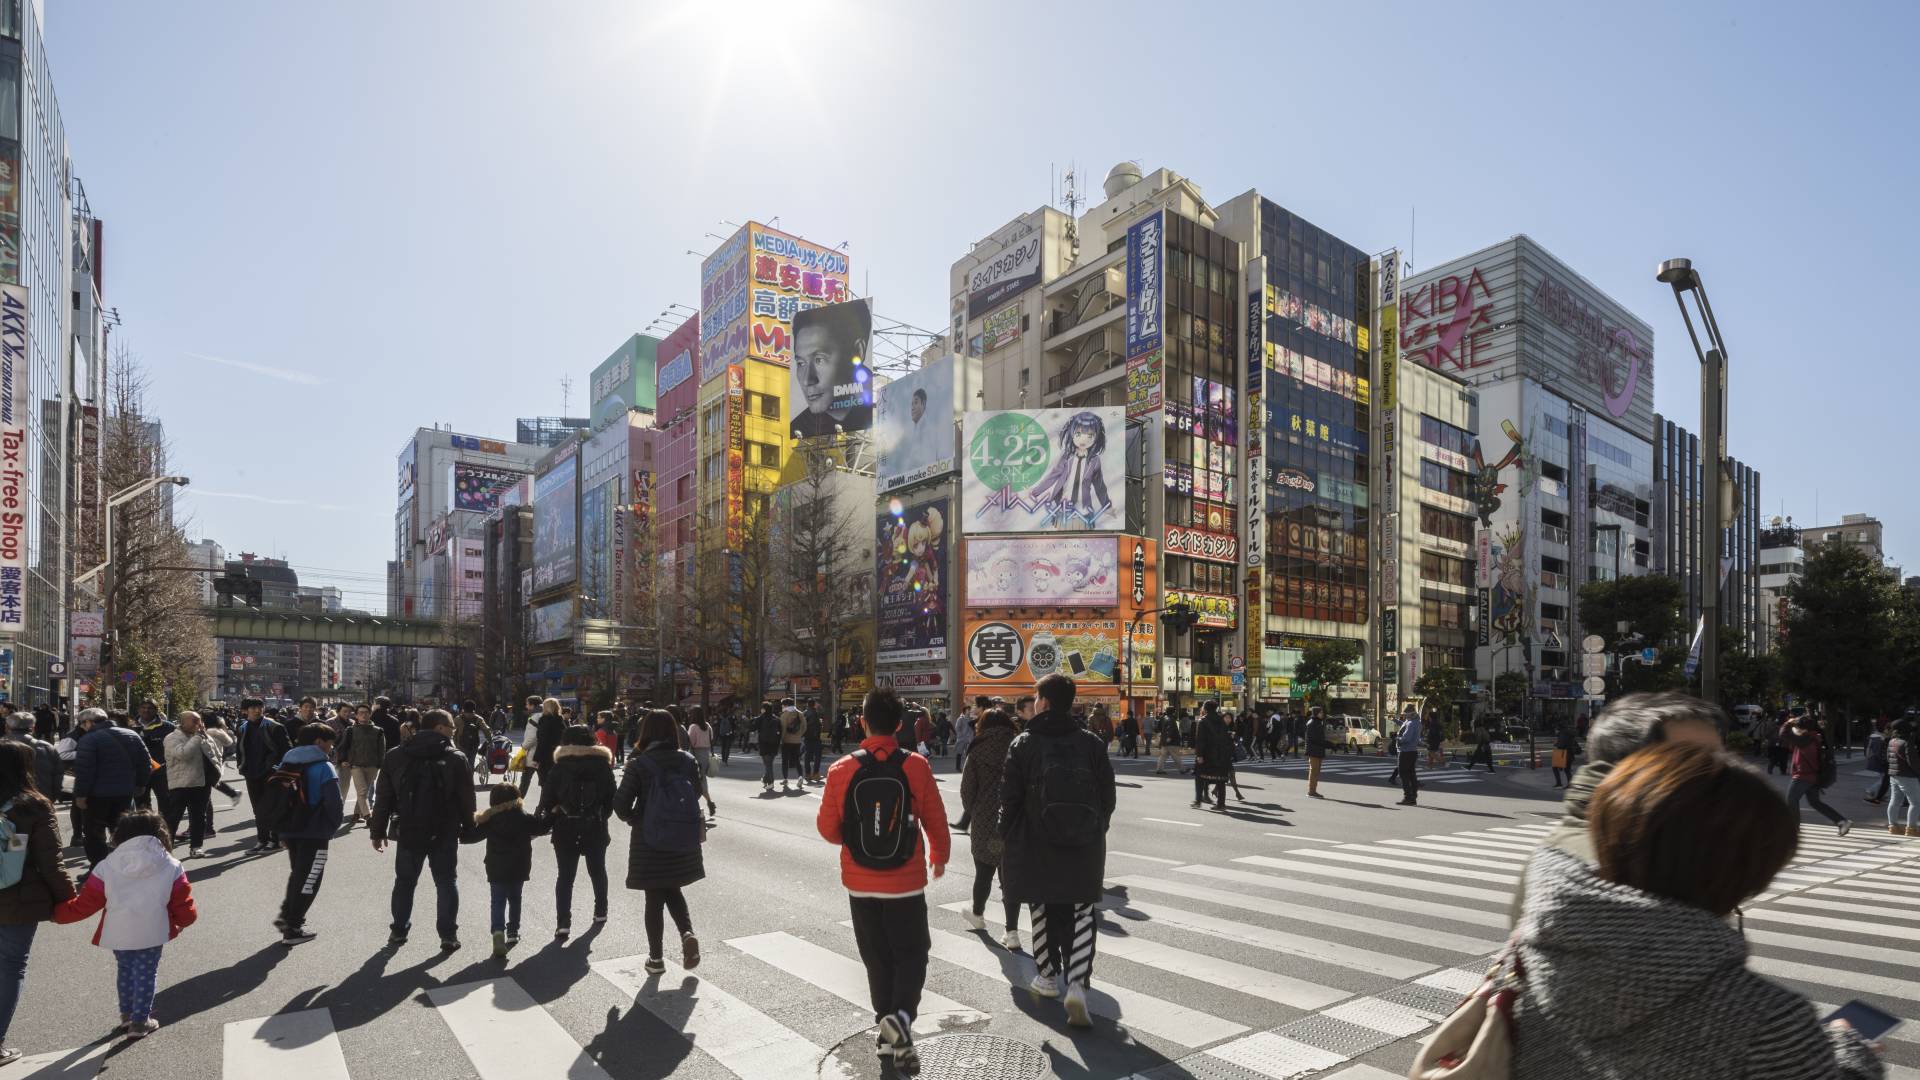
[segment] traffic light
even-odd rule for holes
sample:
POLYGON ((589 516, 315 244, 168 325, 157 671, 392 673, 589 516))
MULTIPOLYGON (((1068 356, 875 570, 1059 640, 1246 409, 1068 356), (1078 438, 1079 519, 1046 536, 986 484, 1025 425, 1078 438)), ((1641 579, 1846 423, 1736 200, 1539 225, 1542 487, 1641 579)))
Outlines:
POLYGON ((1161 613, 1161 622, 1173 636, 1183 636, 1196 625, 1200 617, 1198 610, 1183 601, 1170 606, 1161 613))
POLYGON ((257 609, 263 605, 263 583, 242 572, 229 572, 226 576, 214 579, 213 583, 218 597, 218 606, 224 608, 232 608, 235 597, 239 597, 247 605, 257 609))

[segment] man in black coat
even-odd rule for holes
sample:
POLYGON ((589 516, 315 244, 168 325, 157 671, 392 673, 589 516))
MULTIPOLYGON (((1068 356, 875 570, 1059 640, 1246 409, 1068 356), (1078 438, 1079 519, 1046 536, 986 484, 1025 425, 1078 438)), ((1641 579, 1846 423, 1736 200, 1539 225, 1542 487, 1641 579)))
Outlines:
POLYGON ((1104 838, 1115 806, 1115 777, 1101 738, 1076 726, 1071 714, 1076 689, 1072 679, 1058 673, 1042 678, 1037 688, 1043 709, 1010 744, 1002 777, 998 829, 1004 841, 1001 882, 1009 900, 1030 905, 1037 973, 1029 988, 1037 997, 1060 997, 1059 977, 1066 978, 1065 1004, 1070 1024, 1089 1026, 1086 990, 1090 980, 1096 933, 1095 907, 1103 891, 1105 854, 1104 838))
POLYGON ((284 727, 276 720, 263 715, 263 702, 257 698, 245 698, 242 702, 243 719, 235 733, 239 769, 245 783, 254 817, 257 841, 254 853, 279 849, 279 840, 264 818, 262 807, 268 779, 292 745, 284 727))
POLYGON ((448 712, 436 708, 423 716, 420 729, 409 740, 387 754, 377 782, 375 802, 369 828, 375 851, 384 851, 390 835, 397 845, 396 876, 391 899, 392 918, 389 948, 405 944, 410 927, 414 893, 423 865, 431 869, 437 895, 436 924, 443 951, 458 949, 457 849, 461 837, 472 832, 475 807, 474 787, 464 759, 453 746, 454 720, 448 712))
POLYGON ((1197 809, 1207 800, 1207 787, 1212 786, 1214 794, 1213 810, 1224 811, 1225 786, 1231 778, 1233 759, 1233 737, 1220 714, 1218 701, 1207 701, 1204 706, 1202 718, 1195 731, 1195 798, 1192 806, 1197 809))

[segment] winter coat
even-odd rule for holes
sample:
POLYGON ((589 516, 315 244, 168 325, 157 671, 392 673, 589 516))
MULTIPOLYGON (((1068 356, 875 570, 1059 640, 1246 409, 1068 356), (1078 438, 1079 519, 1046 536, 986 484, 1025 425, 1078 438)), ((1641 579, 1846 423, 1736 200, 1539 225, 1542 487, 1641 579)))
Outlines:
POLYGON ((1002 862, 1004 846, 998 830, 998 813, 1001 802, 1001 788, 1008 748, 1016 734, 1011 727, 992 727, 976 735, 969 750, 961 782, 961 798, 964 812, 970 816, 969 833, 972 856, 975 862, 987 866, 997 866, 1002 862))
POLYGON ((804 716, 797 709, 789 708, 782 711, 780 718, 781 731, 780 742, 785 745, 800 745, 803 741, 805 726, 804 716))
POLYGON ((238 748, 240 774, 246 779, 262 779, 272 771, 290 747, 290 741, 285 728, 279 722, 263 716, 259 721, 242 721, 235 735, 238 748))
POLYGON ((1233 758, 1233 739, 1223 720, 1216 714, 1203 719, 1195 736, 1195 774, 1210 780, 1225 780, 1231 775, 1233 758))
POLYGON ((824 839, 841 847, 840 862, 842 883, 851 895, 861 897, 898 897, 924 893, 928 880, 927 863, 944 867, 950 858, 951 841, 944 805, 926 757, 901 748, 893 734, 863 738, 859 748, 883 762, 896 753, 905 754, 901 767, 906 779, 912 808, 922 835, 916 837, 914 854, 898 868, 881 870, 860 865, 844 847, 845 806, 848 788, 860 763, 850 754, 837 760, 829 769, 816 818, 816 828, 824 839))
POLYGON ((568 725, 564 717, 557 713, 551 714, 544 713, 539 716, 536 726, 536 745, 530 755, 536 767, 543 772, 552 761, 555 753, 561 746, 568 725))
MULTIPOLYGON (((639 765, 638 754, 626 767, 615 797, 614 812, 630 826, 629 852, 626 886, 632 890, 660 889, 685 887, 704 878, 703 856, 700 849, 685 853, 656 850, 647 844, 642 826, 650 772, 639 765)), ((642 751, 663 772, 674 769, 684 770, 699 785, 698 765, 690 754, 661 739, 649 745, 642 751)))
POLYGON ((754 728, 758 750, 764 755, 775 753, 781 741, 781 725, 779 720, 773 713, 764 711, 755 719, 754 728))
MULTIPOLYGON (((1570 853, 1589 865, 1597 862, 1597 855, 1586 829, 1587 810, 1595 790, 1615 766, 1613 762, 1587 764, 1577 768, 1567 782, 1563 799, 1563 815, 1560 821, 1541 841, 1539 850, 1554 849, 1570 853)), ((1522 914, 1522 907, 1528 891, 1528 868, 1523 866, 1509 909, 1509 924, 1518 927, 1522 914)))
POLYGON ((471 831, 475 808, 473 784, 466 760, 453 748, 449 739, 433 730, 417 732, 407 742, 386 755, 376 786, 375 801, 368 828, 376 841, 392 837, 397 843, 410 848, 428 848, 471 831), (417 821, 406 818, 407 807, 402 796, 414 782, 436 784, 437 802, 432 813, 417 821), (429 777, 422 775, 423 770, 438 770, 438 775, 429 777))
POLYGON ((1327 749, 1326 725, 1323 717, 1314 716, 1307 720, 1304 731, 1305 755, 1310 758, 1326 756, 1327 749))
POLYGON ((26 733, 4 735, 0 740, 19 743, 28 747, 33 756, 35 788, 50 801, 61 792, 61 782, 64 766, 61 756, 52 744, 26 733))
POLYGON ((203 732, 190 735, 183 731, 177 730, 166 737, 163 750, 165 761, 168 790, 172 791, 209 786, 209 767, 216 776, 220 767, 218 755, 211 739, 203 732))
POLYGON ((955 742, 956 752, 963 756, 968 753, 975 739, 975 723, 970 713, 963 712, 958 719, 955 726, 955 742))
POLYGON ((1803 734, 1791 728, 1784 728, 1781 733, 1781 742, 1791 750, 1790 779, 1817 782, 1819 777, 1819 753, 1822 737, 1817 730, 1803 734))
POLYGON ((54 922, 64 924, 78 922, 98 912, 102 915, 92 940, 97 946, 115 950, 140 950, 164 945, 198 917, 184 867, 170 855, 157 836, 135 836, 119 846, 95 866, 79 894, 55 907, 54 922))
POLYGON ((16 925, 42 922, 52 919, 56 905, 74 898, 76 889, 61 863, 60 842, 52 804, 23 793, 14 798, 6 814, 13 824, 17 836, 27 840, 27 856, 20 881, 0 891, 0 925, 16 925))
POLYGON ((371 722, 364 725, 357 723, 349 726, 336 745, 336 757, 342 766, 353 768, 376 768, 380 766, 390 748, 383 730, 371 722))
POLYGON ((1402 717, 1396 737, 1396 750, 1401 753, 1417 753, 1421 746, 1421 719, 1415 714, 1410 713, 1402 717))
POLYGON ((1874 1080, 1884 1075, 1881 1063, 1856 1031, 1826 1027, 1803 997, 1747 969, 1747 945, 1740 931, 1703 909, 1602 880, 1578 856, 1548 848, 1530 859, 1528 889, 1516 946, 1525 979, 1513 1009, 1513 1080, 1610 1080, 1617 1077, 1685 1077, 1691 1080, 1874 1080))
POLYGON ((1920 776, 1920 746, 1916 746, 1914 740, 1906 736, 1896 735, 1888 740, 1887 755, 1890 774, 1895 777, 1907 777, 1920 776))
POLYGON ((302 784, 308 809, 303 823, 280 830, 278 834, 281 839, 326 840, 336 832, 343 818, 344 809, 336 770, 324 751, 317 745, 309 744, 295 747, 287 753, 279 766, 285 768, 301 767, 302 771, 302 784))
POLYGON ((462 839, 463 844, 485 841, 484 869, 489 883, 524 883, 531 877, 533 838, 549 832, 549 823, 525 811, 522 801, 516 798, 509 802, 493 805, 478 814, 473 827, 462 839))
POLYGON ((1884 732, 1876 731, 1868 737, 1865 753, 1865 764, 1868 771, 1879 773, 1888 773, 1888 756, 1887 751, 1888 737, 1884 732))
POLYGON ((998 828, 1005 845, 1001 865, 1004 895, 1017 902, 1031 904, 1096 904, 1102 897, 1105 856, 1104 835, 1115 806, 1115 781, 1110 760, 1099 737, 1078 729, 1069 714, 1050 711, 1038 714, 1010 744, 1002 779, 998 828), (1102 836, 1093 843, 1074 847, 1058 847, 1046 839, 1038 819, 1039 807, 1032 805, 1044 755, 1050 741, 1068 739, 1085 755, 1093 775, 1102 836))
POLYGON ((133 731, 104 723, 90 729, 78 742, 75 761, 73 793, 74 797, 130 797, 150 786, 153 762, 147 752, 144 741, 133 731))
MULTIPOLYGON (((152 722, 141 726, 136 733, 141 737, 151 760, 157 763, 165 763, 165 741, 178 727, 164 718, 157 718, 152 722)), ((162 775, 160 781, 170 788, 170 778, 162 775)))
POLYGON ((553 764, 541 785, 537 814, 551 825, 555 845, 570 844, 586 847, 605 847, 610 841, 607 819, 613 814, 616 789, 613 773, 613 754, 603 746, 562 746, 556 750, 553 764), (577 805, 591 806, 593 810, 583 818, 571 815, 568 809, 577 805))

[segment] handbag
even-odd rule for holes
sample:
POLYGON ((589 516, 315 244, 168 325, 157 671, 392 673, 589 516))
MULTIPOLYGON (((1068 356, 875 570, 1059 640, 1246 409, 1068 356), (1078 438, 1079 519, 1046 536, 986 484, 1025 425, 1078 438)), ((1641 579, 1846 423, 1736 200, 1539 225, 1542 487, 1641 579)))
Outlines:
POLYGON ((1514 943, 1510 943, 1485 983, 1468 996, 1422 1043, 1407 1080, 1508 1080, 1512 1074, 1513 1045, 1512 1004, 1523 986, 1522 971, 1514 943))

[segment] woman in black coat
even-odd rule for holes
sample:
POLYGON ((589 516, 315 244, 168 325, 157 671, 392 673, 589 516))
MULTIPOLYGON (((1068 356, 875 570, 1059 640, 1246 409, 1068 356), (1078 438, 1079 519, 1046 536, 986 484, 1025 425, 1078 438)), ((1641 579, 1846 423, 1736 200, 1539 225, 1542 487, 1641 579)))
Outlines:
POLYGON ((671 713, 653 709, 643 718, 639 735, 641 749, 630 758, 615 800, 615 813, 631 827, 626 887, 645 893, 645 919, 649 949, 645 970, 650 974, 663 974, 662 941, 664 931, 663 910, 671 916, 681 937, 684 969, 691 970, 699 963, 700 952, 682 889, 704 878, 698 767, 692 755, 678 748, 678 728, 671 713), (675 792, 691 793, 686 805, 656 806, 655 811, 664 826, 670 819, 675 833, 684 835, 688 811, 694 828, 689 841, 673 851, 648 842, 645 815, 649 798, 662 798, 675 792))
POLYGON ((579 726, 566 729, 542 787, 538 816, 550 825, 557 866, 556 886, 556 938, 566 938, 570 932, 572 895, 579 862, 584 858, 593 891, 593 923, 605 923, 608 911, 608 880, 605 855, 610 842, 608 820, 613 814, 616 791, 610 750, 598 744, 591 729, 579 726))
MULTIPOLYGON (((990 709, 983 714, 967 754, 961 781, 962 812, 969 821, 969 837, 975 872, 969 922, 975 930, 985 930, 984 909, 1003 856, 1004 846, 998 827, 1002 777, 1006 764, 1008 747, 1015 735, 1014 723, 1004 710, 990 709)), ((1005 928, 1002 945, 1010 951, 1019 949, 1019 905, 1006 895, 1004 877, 1001 882, 1005 928)))

